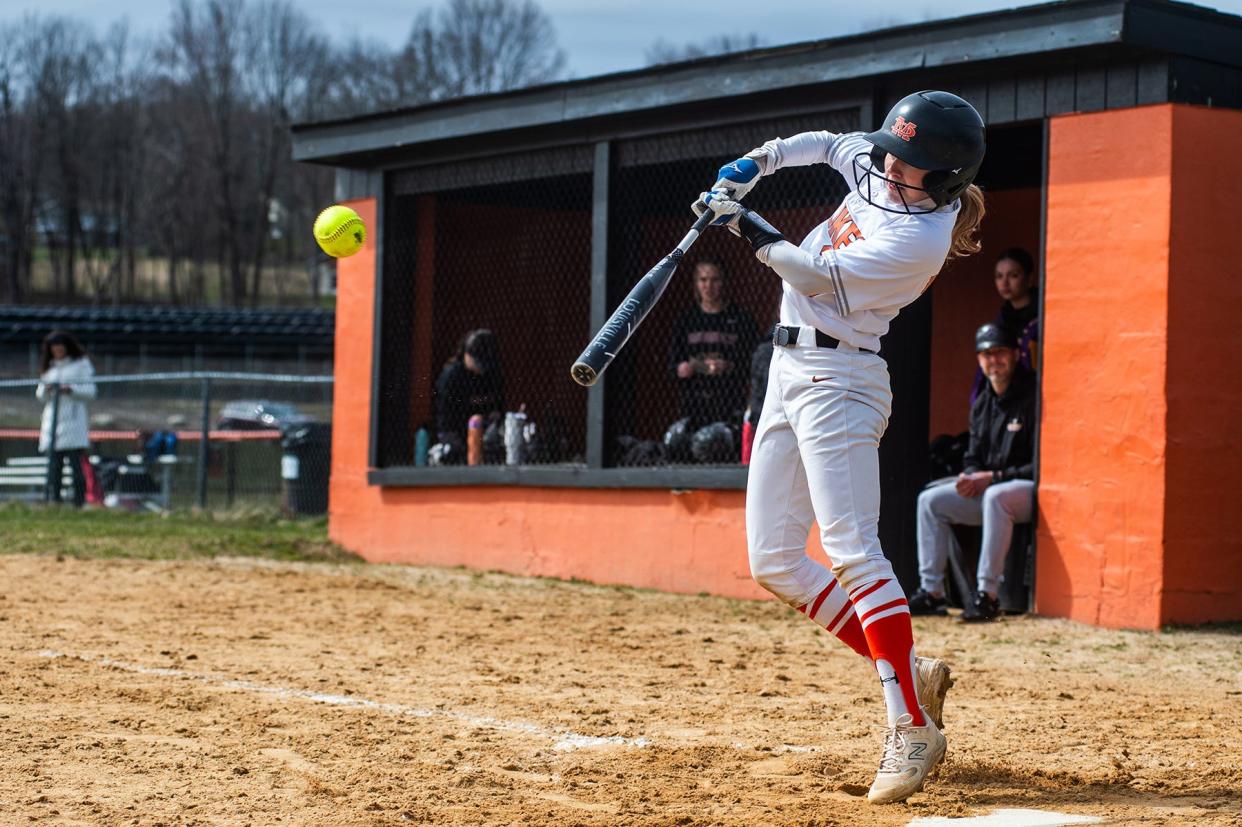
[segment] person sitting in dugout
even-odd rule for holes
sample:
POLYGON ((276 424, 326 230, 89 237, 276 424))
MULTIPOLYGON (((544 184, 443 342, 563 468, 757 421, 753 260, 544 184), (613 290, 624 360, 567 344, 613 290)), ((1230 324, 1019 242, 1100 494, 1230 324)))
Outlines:
POLYGON ((468 422, 472 415, 481 414, 490 425, 502 421, 504 412, 504 386, 497 339, 492 330, 481 328, 469 332, 460 342, 454 355, 444 366, 435 384, 435 409, 438 446, 442 446, 437 464, 456 464, 464 462, 468 422))
POLYGON ((676 321, 670 346, 669 366, 678 388, 681 418, 666 433, 665 443, 672 461, 737 462, 738 434, 746 401, 747 367, 759 335, 754 321, 748 313, 727 298, 724 269, 715 261, 703 260, 696 265, 693 275, 695 302, 676 321))
POLYGON ((920 587, 908 600, 913 615, 946 615, 944 584, 949 552, 954 539, 951 524, 982 525, 983 531, 977 571, 977 594, 968 601, 961 619, 970 622, 994 620, 1000 613, 998 593, 1015 523, 1031 521, 1035 486, 1033 479, 1033 446, 1035 422, 1036 384, 1034 374, 1021 365, 1018 343, 1012 331, 992 322, 979 328, 976 334, 977 359, 988 381, 971 408, 969 438, 963 469, 958 477, 932 484, 919 495, 917 507, 917 528, 920 587))

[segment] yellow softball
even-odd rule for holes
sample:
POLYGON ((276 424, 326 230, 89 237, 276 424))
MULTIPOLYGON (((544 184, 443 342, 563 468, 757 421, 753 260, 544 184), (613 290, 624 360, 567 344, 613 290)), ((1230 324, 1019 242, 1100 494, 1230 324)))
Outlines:
POLYGON ((340 205, 333 205, 322 211, 314 222, 313 230, 316 241, 324 252, 331 256, 338 258, 351 256, 361 250, 366 238, 366 226, 358 214, 351 208, 340 205))

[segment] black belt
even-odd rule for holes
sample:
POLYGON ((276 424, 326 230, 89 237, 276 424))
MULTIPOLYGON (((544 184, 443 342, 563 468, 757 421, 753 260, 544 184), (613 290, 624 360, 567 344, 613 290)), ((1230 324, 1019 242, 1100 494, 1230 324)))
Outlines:
MULTIPOLYGON (((786 326, 777 324, 773 329, 772 336, 774 346, 791 347, 796 345, 800 330, 798 326, 786 326)), ((836 349, 842 343, 838 339, 815 328, 815 340, 818 347, 830 349, 836 349)), ((874 351, 858 347, 860 351, 874 354, 874 351)))

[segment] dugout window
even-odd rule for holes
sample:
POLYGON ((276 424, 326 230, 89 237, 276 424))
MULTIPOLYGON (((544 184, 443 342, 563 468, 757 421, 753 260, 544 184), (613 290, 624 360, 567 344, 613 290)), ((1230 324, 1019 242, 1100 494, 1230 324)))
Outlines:
MULTIPOLYGON (((691 222, 689 202, 717 167, 770 137, 814 129, 849 131, 859 128, 863 109, 853 105, 835 110, 592 144, 545 149, 397 170, 386 175, 381 219, 384 226, 378 314, 372 460, 374 482, 417 485, 506 483, 737 488, 745 485, 739 447, 752 388, 752 361, 776 318, 781 287, 754 259, 744 243, 724 230, 711 230, 700 239, 658 305, 596 388, 587 391, 570 382, 567 368, 592 336, 592 298, 611 311, 640 276, 675 245, 691 222), (494 331, 504 389, 499 413, 522 410, 536 432, 517 468, 504 462, 503 425, 490 433, 482 467, 464 466, 466 446, 448 456, 447 468, 418 468, 422 447, 431 444, 430 462, 444 457, 435 386, 467 332, 481 328, 494 331), (695 427, 718 425, 707 455, 698 452, 689 428, 681 445, 666 444, 665 433, 688 413, 673 361, 680 318, 696 306, 695 270, 704 261, 715 261, 726 274, 726 298, 743 322, 730 355, 724 414, 687 423, 695 427)), ((846 193, 845 181, 826 166, 784 170, 751 194, 750 202, 793 237, 809 232, 846 193)))
MULTIPOLYGON (((690 250, 663 297, 606 374, 605 465, 617 466, 740 468, 744 430, 752 395, 761 397, 772 327, 777 320, 781 282, 756 260, 747 244, 723 229, 709 228, 690 250), (723 277, 722 298, 705 295, 711 286, 695 287, 699 264, 713 264, 723 277), (701 300, 710 299, 714 313, 702 313, 701 300), (752 378, 756 349, 762 366, 752 378)), ((608 308, 615 308, 638 279, 683 237, 692 219, 690 200, 708 185, 716 168, 769 139, 809 130, 852 131, 860 127, 860 109, 854 108, 681 132, 615 142, 609 218, 608 308)), ((802 237, 825 218, 848 191, 844 180, 831 168, 821 165, 782 170, 749 193, 746 202, 792 238, 802 237)))
MULTIPOLYGON (((382 207, 383 237, 376 349, 378 368, 371 482, 386 485, 505 485, 744 489, 746 469, 740 458, 746 412, 760 386, 751 363, 766 364, 781 282, 755 260, 747 244, 726 231, 710 228, 691 249, 661 300, 594 388, 584 389, 571 382, 568 369, 597 328, 647 270, 671 250, 692 222, 690 203, 720 165, 772 137, 819 129, 846 133, 867 126, 873 113, 865 103, 834 110, 429 165, 386 173, 382 207), (426 428, 435 442, 435 381, 465 333, 478 327, 494 330, 504 379, 504 411, 524 410, 543 442, 517 465, 505 464, 502 445, 492 448, 481 467, 416 468, 419 429, 426 428), (730 401, 718 419, 691 423, 666 441, 669 429, 689 414, 676 371, 677 336, 692 330, 678 321, 696 306, 695 267, 710 260, 725 272, 724 296, 748 327, 724 385, 730 401), (707 452, 695 453, 694 435, 717 421, 727 433, 723 451, 720 428, 703 440, 707 452)), ((973 364, 973 332, 998 306, 990 275, 996 251, 1012 244, 1028 246, 1039 261, 1043 155, 1040 121, 989 129, 989 153, 979 179, 989 195, 982 254, 949 265, 926 294, 901 313, 882 342, 894 395, 894 410, 879 452, 884 509, 879 532, 904 586, 914 584, 915 500, 929 473, 928 438, 964 428, 973 364)), ((791 238, 800 238, 827 217, 848 191, 843 177, 825 165, 782 169, 749 194, 747 201, 791 238)))
POLYGON ((589 334, 592 172, 593 154, 589 146, 515 154, 400 171, 387 176, 384 209, 384 255, 380 299, 378 413, 373 457, 376 468, 406 468, 422 462, 421 451, 448 464, 465 463, 469 433, 438 420, 435 386, 469 331, 490 329, 495 345, 489 375, 500 379, 494 385, 458 370, 453 379, 454 413, 473 404, 484 411, 487 464, 505 464, 504 413, 525 414, 522 464, 582 464, 586 439, 586 394, 568 379, 568 369, 589 334))

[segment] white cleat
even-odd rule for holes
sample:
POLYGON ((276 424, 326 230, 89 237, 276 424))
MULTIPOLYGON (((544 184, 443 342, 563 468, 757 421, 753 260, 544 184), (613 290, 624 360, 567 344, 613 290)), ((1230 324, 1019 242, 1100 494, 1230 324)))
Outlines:
POLYGON ((868 793, 868 802, 875 804, 882 804, 900 802, 922 789, 929 775, 943 759, 946 751, 946 740, 937 727, 931 723, 922 727, 911 726, 912 717, 906 713, 886 732, 883 752, 878 773, 868 793))
POLYGON ((954 684, 949 668, 942 660, 931 658, 915 657, 915 676, 916 692, 925 713, 935 724, 938 729, 943 730, 943 709, 947 693, 954 684))

